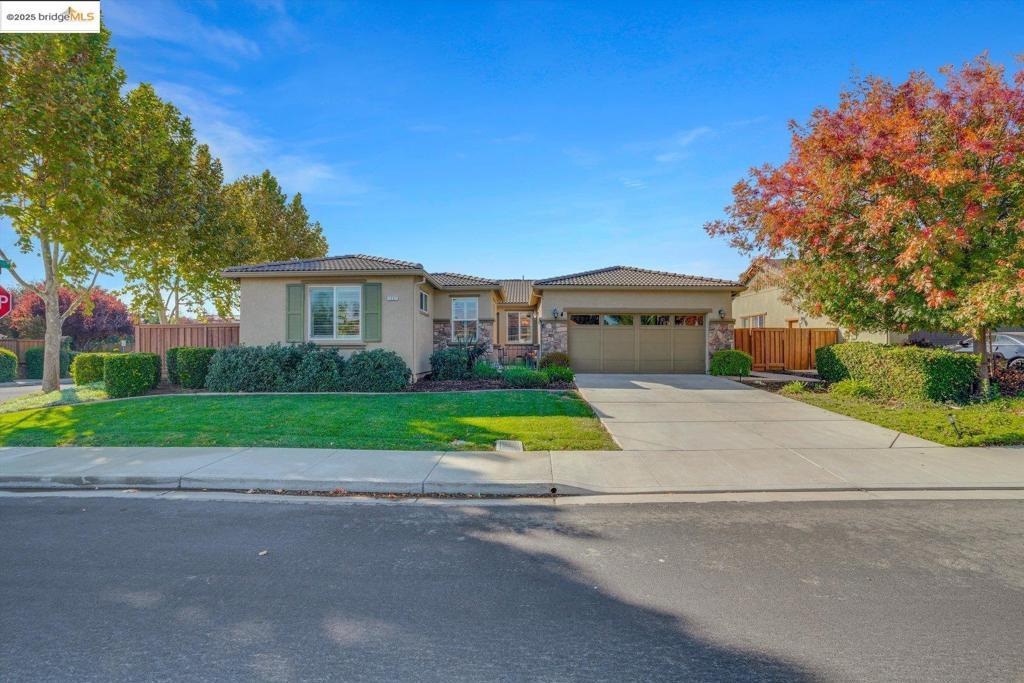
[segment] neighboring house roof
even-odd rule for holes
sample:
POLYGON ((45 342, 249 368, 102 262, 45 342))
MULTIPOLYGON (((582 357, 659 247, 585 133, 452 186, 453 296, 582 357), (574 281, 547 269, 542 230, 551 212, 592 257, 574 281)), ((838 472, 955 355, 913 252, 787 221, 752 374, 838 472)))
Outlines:
POLYGON ((431 273, 430 278, 437 286, 443 289, 452 288, 475 288, 496 289, 500 287, 499 281, 474 276, 456 273, 445 272, 441 273, 431 273))
POLYGON ((501 288, 501 292, 505 304, 531 304, 533 296, 533 280, 519 279, 503 279, 499 281, 501 288))
POLYGON ((226 276, 256 273, 326 272, 333 271, 366 271, 375 272, 392 270, 397 271, 423 271, 422 264, 381 257, 357 254, 355 255, 332 256, 310 259, 300 259, 270 262, 248 265, 234 266, 222 271, 226 276))
POLYGON ((785 266, 790 263, 793 259, 783 258, 760 258, 753 261, 744 272, 739 275, 739 282, 746 286, 759 271, 771 272, 777 274, 781 274, 785 266))
POLYGON ((534 286, 539 288, 554 287, 602 287, 625 288, 727 288, 731 289, 743 287, 738 282, 729 280, 637 268, 626 266, 614 266, 605 268, 534 281, 534 286))

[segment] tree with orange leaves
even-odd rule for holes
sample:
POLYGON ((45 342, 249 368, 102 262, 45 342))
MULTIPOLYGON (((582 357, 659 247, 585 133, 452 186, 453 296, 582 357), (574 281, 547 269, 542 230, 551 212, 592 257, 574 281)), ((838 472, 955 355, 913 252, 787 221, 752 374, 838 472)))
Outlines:
POLYGON ((985 348, 981 379, 988 380, 988 331, 996 327, 1024 324, 1024 71, 1008 79, 1004 69, 982 56, 958 69, 943 68, 944 88, 923 73, 914 73, 901 85, 874 77, 859 80, 841 96, 836 109, 818 108, 805 126, 793 122, 790 158, 780 165, 756 168, 733 188, 733 203, 726 209, 727 217, 704 225, 710 236, 729 236, 733 245, 747 252, 793 257, 787 272, 789 295, 810 313, 827 316, 844 328, 859 330, 954 330, 975 336, 985 348))

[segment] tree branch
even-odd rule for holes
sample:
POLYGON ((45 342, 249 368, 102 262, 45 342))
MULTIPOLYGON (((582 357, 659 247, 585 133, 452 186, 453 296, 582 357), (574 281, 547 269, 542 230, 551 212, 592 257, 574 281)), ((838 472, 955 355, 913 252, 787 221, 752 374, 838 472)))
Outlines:
POLYGON ((63 323, 77 308, 94 287, 100 273, 98 268, 94 273, 94 274, 90 283, 87 288, 80 293, 71 303, 66 311, 61 316, 61 322, 63 323))
POLYGON ((23 279, 17 272, 11 260, 4 252, 2 248, 0 248, 0 258, 8 262, 10 271, 15 280, 23 287, 30 290, 38 295, 42 298, 43 294, 42 290, 38 289, 34 286, 23 279))

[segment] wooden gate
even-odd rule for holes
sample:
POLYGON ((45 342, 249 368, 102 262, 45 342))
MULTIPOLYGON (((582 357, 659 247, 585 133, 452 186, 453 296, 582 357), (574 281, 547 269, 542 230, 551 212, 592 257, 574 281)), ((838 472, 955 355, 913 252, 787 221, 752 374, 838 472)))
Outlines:
POLYGON ((192 324, 144 324, 135 326, 135 336, 134 351, 157 353, 161 356, 161 365, 166 375, 166 351, 171 348, 180 347, 200 347, 219 348, 239 345, 239 323, 224 323, 206 324, 194 323, 192 324))
POLYGON ((838 330, 833 328, 736 328, 734 332, 735 348, 753 356, 753 369, 759 371, 784 370, 807 370, 815 368, 815 350, 823 346, 838 343, 838 330))

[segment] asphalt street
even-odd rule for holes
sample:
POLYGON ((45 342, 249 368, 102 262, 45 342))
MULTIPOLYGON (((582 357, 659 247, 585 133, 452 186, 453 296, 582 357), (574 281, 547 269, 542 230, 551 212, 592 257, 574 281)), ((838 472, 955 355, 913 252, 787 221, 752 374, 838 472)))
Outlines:
POLYGON ((46 497, 0 499, 0 680, 9 681, 271 680, 550 681, 583 680, 622 681, 743 680, 1012 681, 1024 678, 1024 501, 920 501, 597 505, 557 507, 436 506, 416 504, 322 505, 46 497))

